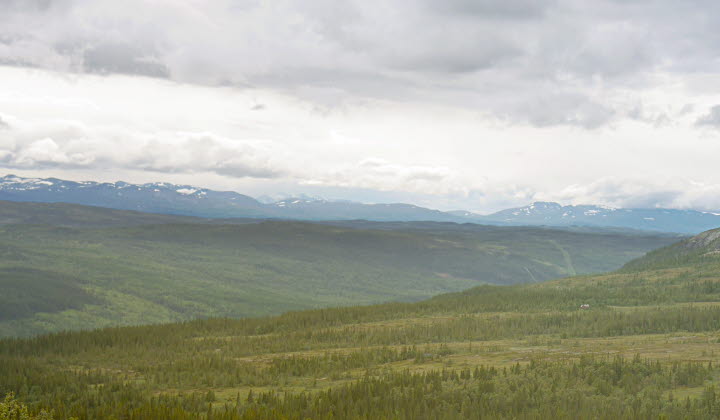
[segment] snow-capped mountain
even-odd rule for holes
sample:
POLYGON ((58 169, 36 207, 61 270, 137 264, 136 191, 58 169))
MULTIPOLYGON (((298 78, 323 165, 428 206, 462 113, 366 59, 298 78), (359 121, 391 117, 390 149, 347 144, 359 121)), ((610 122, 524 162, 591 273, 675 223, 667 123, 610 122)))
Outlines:
POLYGON ((54 178, 24 178, 8 174, 0 179, 0 200, 38 202, 62 202, 145 212, 220 218, 238 217, 313 220, 423 221, 491 224, 496 225, 525 225, 609 227, 684 233, 696 233, 720 227, 720 214, 690 210, 654 209, 620 209, 590 205, 566 206, 550 202, 537 202, 524 207, 508 209, 489 215, 481 215, 466 211, 442 212, 404 203, 382 204, 367 204, 348 201, 334 201, 303 195, 273 201, 265 197, 266 203, 235 192, 223 192, 187 185, 164 183, 133 184, 124 182, 103 183, 66 181, 54 178))
POLYGON ((527 206, 503 210, 487 216, 465 216, 479 221, 501 223, 513 225, 581 226, 615 227, 685 233, 695 233, 715 228, 720 226, 720 214, 690 210, 660 209, 626 209, 592 205, 569 205, 565 206, 552 202, 536 202, 527 206))
POLYGON ((298 219, 305 220, 339 220, 360 219, 384 221, 467 221, 450 214, 407 204, 367 204, 344 201, 329 201, 316 197, 304 196, 288 198, 277 201, 263 203, 251 197, 233 192, 222 192, 193 186, 164 183, 132 184, 124 182, 103 183, 66 181, 54 178, 24 178, 8 174, 0 179, 0 200, 39 202, 63 202, 146 212, 221 218, 238 217, 298 219))
POLYGON ((159 213, 190 215, 210 217, 225 217, 236 214, 246 217, 265 217, 265 207, 253 198, 233 192, 222 192, 185 185, 179 185, 164 183, 132 184, 124 182, 103 183, 93 182, 78 182, 55 179, 23 178, 11 175, 0 178, 0 200, 40 202, 63 202, 119 209, 159 213))

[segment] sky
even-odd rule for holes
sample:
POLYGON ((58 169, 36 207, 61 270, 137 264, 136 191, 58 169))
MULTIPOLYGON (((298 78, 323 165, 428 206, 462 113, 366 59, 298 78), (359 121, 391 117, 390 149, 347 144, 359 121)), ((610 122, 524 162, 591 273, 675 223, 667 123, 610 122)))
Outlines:
POLYGON ((96 181, 173 182, 260 196, 310 195, 366 202, 405 202, 445 210, 463 209, 484 213, 538 201, 630 207, 658 207, 720 210, 720 2, 713 0, 500 0, 343 0, 85 1, 63 0, 0 0, 0 173, 96 181))

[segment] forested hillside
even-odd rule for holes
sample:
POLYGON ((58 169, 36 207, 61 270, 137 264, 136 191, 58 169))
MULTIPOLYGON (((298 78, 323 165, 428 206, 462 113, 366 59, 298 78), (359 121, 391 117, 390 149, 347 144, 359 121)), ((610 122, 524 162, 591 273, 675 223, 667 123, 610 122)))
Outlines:
POLYGON ((481 284, 508 284, 534 282, 580 273, 599 272, 616 268, 649 250, 675 241, 676 237, 631 233, 578 232, 531 228, 511 228, 433 223, 406 224, 392 228, 367 222, 354 227, 275 221, 188 219, 79 206, 32 203, 19 207, 16 203, 0 206, 6 224, 0 230, 0 336, 25 335, 70 329, 83 329, 114 325, 143 324, 222 316, 233 317, 271 315, 294 309, 418 300, 445 292, 462 290, 481 284))
POLYGON ((291 312, 281 316, 238 320, 215 319, 154 326, 111 328, 90 332, 63 333, 28 339, 0 339, 0 392, 11 393, 33 412, 54 410, 55 418, 260 419, 446 419, 479 418, 715 419, 720 415, 720 352, 720 257, 708 256, 701 261, 655 269, 633 269, 643 258, 612 274, 575 277, 531 285, 497 286, 485 285, 463 292, 443 295, 421 302, 291 312))

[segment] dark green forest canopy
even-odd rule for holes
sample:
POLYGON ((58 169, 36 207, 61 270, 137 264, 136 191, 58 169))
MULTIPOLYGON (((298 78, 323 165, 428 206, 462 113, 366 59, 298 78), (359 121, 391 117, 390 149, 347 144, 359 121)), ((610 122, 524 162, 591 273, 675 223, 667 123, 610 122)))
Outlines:
POLYGON ((568 275, 608 271, 652 249, 677 241, 677 236, 612 230, 559 230, 525 227, 498 227, 426 222, 399 223, 345 222, 338 224, 316 224, 282 221, 196 219, 60 204, 16 203, 0 205, 0 218, 6 223, 0 227, 0 281, 6 293, 0 294, 0 336, 26 335, 70 329, 169 322, 205 317, 241 317, 277 314, 289 310, 376 303, 387 301, 416 301, 438 294, 467 289, 480 284, 510 284, 543 281, 568 275))

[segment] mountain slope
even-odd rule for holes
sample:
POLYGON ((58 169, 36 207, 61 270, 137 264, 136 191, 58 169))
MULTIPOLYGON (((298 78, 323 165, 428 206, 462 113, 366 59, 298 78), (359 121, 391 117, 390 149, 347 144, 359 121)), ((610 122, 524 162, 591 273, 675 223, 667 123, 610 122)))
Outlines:
POLYGON ((686 239, 672 245, 655 250, 643 257, 629 262, 624 268, 624 270, 632 271, 678 267, 693 266, 694 268, 717 264, 720 260, 720 229, 714 229, 686 239))
POLYGON ((696 233, 715 228, 720 226, 720 215, 692 210, 658 209, 622 209, 588 205, 566 206, 550 202, 537 202, 527 206, 504 210, 487 216, 473 215, 466 212, 457 212, 453 213, 484 223, 499 223, 511 225, 583 226, 620 227, 644 230, 686 233, 696 233))
POLYGON ((0 201, 0 225, 25 224, 42 224, 56 226, 99 227, 122 226, 130 226, 150 224, 177 223, 209 223, 210 221, 206 219, 184 216, 178 216, 130 211, 63 203, 33 203, 6 201, 0 201))
POLYGON ((183 185, 177 185, 165 183, 133 184, 122 182, 107 183, 66 181, 54 178, 41 179, 37 178, 23 178, 11 175, 0 178, 0 200, 31 202, 62 202, 118 209, 148 212, 209 217, 267 217, 264 206, 253 198, 233 192, 220 192, 183 185))
POLYGON ((359 219, 375 221, 428 221, 451 222, 462 222, 467 220, 441 211, 428 209, 410 204, 399 203, 387 204, 367 204, 345 201, 330 201, 319 199, 295 198, 289 198, 268 205, 269 210, 281 217, 303 220, 350 220, 359 219))
MULTIPOLYGON (((363 228, 281 221, 223 224, 221 220, 198 223, 180 223, 172 216, 147 215, 156 224, 147 224, 139 213, 91 208, 82 213, 80 206, 50 205, 76 209, 74 215, 94 214, 86 226, 71 217, 47 218, 47 224, 56 221, 59 225, 6 224, 0 227, 0 275, 4 284, 13 284, 13 294, 0 294, 0 307, 21 302, 27 308, 21 317, 6 314, 0 323, 0 335, 30 334, 39 332, 110 325, 161 322, 211 316, 248 316, 273 314, 292 309, 401 300, 415 300, 484 283, 505 284, 542 281, 576 273, 598 272, 616 268, 645 252, 677 240, 673 236, 608 233, 583 233, 537 228, 437 224, 430 228, 373 229, 366 221, 363 228), (79 303, 69 298, 49 308, 38 304, 37 290, 53 291, 58 281, 67 288, 69 296, 78 296, 79 303), (110 227, 98 227, 101 220, 111 220, 110 227), (119 219, 118 214, 128 215, 127 223, 119 219)), ((24 213, 34 222, 33 212, 47 213, 48 204, 24 203, 24 213)))

